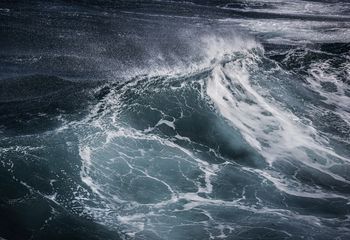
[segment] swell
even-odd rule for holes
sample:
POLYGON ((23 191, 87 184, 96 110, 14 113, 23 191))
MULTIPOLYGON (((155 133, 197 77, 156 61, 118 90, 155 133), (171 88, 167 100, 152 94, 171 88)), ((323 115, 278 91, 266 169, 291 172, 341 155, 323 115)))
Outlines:
MULTIPOLYGON (((313 228, 320 226, 328 231, 333 232, 328 219, 347 218, 349 183, 347 174, 339 169, 349 167, 349 159, 345 152, 340 153, 328 142, 328 138, 314 126, 307 112, 313 105, 289 93, 294 85, 287 85, 273 90, 280 92, 282 99, 304 102, 304 115, 294 109, 289 109, 285 102, 277 100, 268 88, 263 88, 265 80, 292 81, 295 75, 288 72, 275 62, 264 57, 262 48, 238 51, 213 62, 209 67, 191 74, 170 76, 140 77, 120 85, 116 84, 102 88, 102 100, 83 124, 90 122, 93 127, 79 136, 80 153, 83 163, 81 174, 83 180, 101 200, 98 209, 85 204, 87 212, 108 226, 115 226, 115 219, 119 219, 117 225, 129 236, 139 237, 144 235, 163 238, 170 233, 177 237, 188 235, 189 229, 181 227, 188 221, 186 215, 198 215, 199 220, 191 223, 198 231, 196 236, 204 237, 211 233, 217 237, 222 233, 214 229, 221 229, 229 236, 237 234, 238 229, 245 231, 243 224, 254 224, 255 220, 238 225, 232 221, 232 216, 222 217, 216 215, 221 211, 241 211, 249 213, 254 219, 267 218, 275 219, 266 223, 276 236, 299 236, 304 233, 289 230, 289 221, 299 221, 313 228), (283 224, 277 228, 270 225, 276 218, 283 224), (306 207, 312 203, 315 208, 306 207)), ((344 230, 341 234, 349 234, 345 229, 346 223, 336 222, 344 230)), ((311 92, 306 85, 304 91, 311 92)))

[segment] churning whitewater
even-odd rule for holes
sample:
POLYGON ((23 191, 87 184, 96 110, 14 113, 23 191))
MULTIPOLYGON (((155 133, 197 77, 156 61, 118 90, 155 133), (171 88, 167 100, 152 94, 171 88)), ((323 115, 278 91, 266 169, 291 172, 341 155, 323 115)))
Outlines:
POLYGON ((152 240, 199 239, 350 239, 350 5, 345 1, 259 0, 249 1, 63 1, 35 1, 32 5, 24 1, 0 3, 1 32, 0 91, 0 239, 133 239, 152 240))

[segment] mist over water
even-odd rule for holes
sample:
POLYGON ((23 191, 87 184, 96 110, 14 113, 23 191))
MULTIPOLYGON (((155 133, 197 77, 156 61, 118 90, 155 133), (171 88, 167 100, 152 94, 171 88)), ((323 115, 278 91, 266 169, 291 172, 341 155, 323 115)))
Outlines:
POLYGON ((261 0, 257 1, 95 1, 2 1, 0 5, 0 239, 165 239, 350 239, 350 4, 346 1, 261 0))

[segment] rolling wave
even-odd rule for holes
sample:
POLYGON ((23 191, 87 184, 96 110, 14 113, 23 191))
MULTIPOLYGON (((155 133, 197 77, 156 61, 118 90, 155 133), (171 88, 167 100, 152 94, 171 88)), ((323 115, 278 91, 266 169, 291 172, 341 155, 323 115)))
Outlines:
MULTIPOLYGON (((245 230, 248 223, 229 222, 230 216, 219 216, 228 211, 242 211, 256 219, 263 218, 279 219, 282 223, 278 227, 269 226, 269 230, 282 237, 297 236, 298 232, 287 231, 289 221, 299 221, 313 228, 321 226, 329 233, 328 219, 339 214, 339 210, 347 207, 349 196, 349 180, 347 174, 337 169, 349 166, 349 158, 333 149, 325 135, 310 124, 310 120, 288 109, 284 102, 276 100, 268 89, 262 87, 259 82, 277 75, 285 81, 291 81, 291 73, 284 70, 278 63, 265 57, 263 48, 258 46, 222 55, 222 59, 217 58, 206 68, 183 75, 169 75, 137 78, 121 84, 106 85, 102 88, 105 95, 87 118, 76 127, 85 129, 80 137, 79 153, 83 161, 81 172, 82 181, 89 186, 98 199, 89 204, 85 204, 86 196, 81 197, 85 210, 101 223, 119 228, 129 236, 136 237, 166 238, 170 232, 172 239, 188 237, 194 227, 196 237, 210 238, 228 237, 240 230, 249 235, 250 230, 245 230), (302 207, 312 199, 317 199, 317 217, 310 215, 310 209, 302 207), (190 221, 187 216, 198 216, 190 221), (339 205, 333 209, 334 200, 339 205), (87 122, 91 127, 87 132, 87 122), (273 200, 269 192, 274 192, 273 200), (252 75, 260 76, 253 79, 252 75)), ((282 98, 294 98, 284 91, 282 98)), ((311 86, 305 85, 306 91, 311 86)), ((349 214, 344 212, 344 219, 349 214)))
POLYGON ((1 38, 0 123, 0 211, 11 217, 0 214, 0 239, 176 239, 348 239, 350 235, 350 121, 349 4, 345 2, 264 0, 260 1, 194 1, 82 1, 59 1, 52 3, 37 1, 32 5, 25 2, 13 3, 6 1, 0 7, 1 26, 6 30, 1 38))

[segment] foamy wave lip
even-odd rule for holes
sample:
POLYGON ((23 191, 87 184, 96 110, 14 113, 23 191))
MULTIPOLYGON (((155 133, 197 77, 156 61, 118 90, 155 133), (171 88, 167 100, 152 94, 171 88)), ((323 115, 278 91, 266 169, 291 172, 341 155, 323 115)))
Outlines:
POLYGON ((179 30, 177 36, 181 42, 181 48, 186 49, 186 56, 178 55, 174 53, 165 52, 156 47, 148 50, 150 58, 148 60, 142 67, 129 68, 123 72, 115 72, 115 78, 120 79, 120 77, 128 79, 138 76, 143 75, 150 77, 159 76, 172 76, 187 75, 211 67, 213 63, 224 60, 228 57, 232 56, 233 53, 246 51, 254 49, 258 49, 264 52, 262 45, 253 38, 251 36, 239 34, 233 30, 229 32, 224 33, 213 30, 204 30, 203 34, 197 30, 190 29, 192 30, 179 30), (197 40, 193 40, 193 36, 197 36, 197 40))
POLYGON ((263 50, 262 45, 252 38, 240 36, 233 36, 225 37, 213 35, 206 35, 201 37, 200 41, 200 45, 203 51, 206 61, 220 60, 224 58, 225 56, 229 56, 233 54, 233 53, 246 51, 254 49, 258 49, 263 50))

